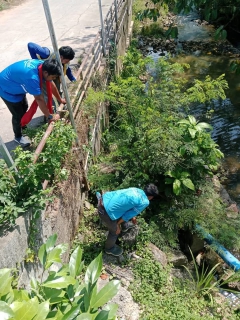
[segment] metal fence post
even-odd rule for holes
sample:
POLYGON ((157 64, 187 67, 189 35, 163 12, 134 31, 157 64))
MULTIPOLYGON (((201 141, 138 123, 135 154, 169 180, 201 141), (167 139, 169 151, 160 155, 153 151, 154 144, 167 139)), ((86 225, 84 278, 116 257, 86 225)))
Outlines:
POLYGON ((67 106, 69 113, 72 126, 74 128, 76 135, 76 141, 79 146, 80 146, 79 140, 77 136, 77 132, 75 124, 70 100, 65 80, 65 76, 64 76, 62 64, 60 58, 57 42, 53 25, 52 20, 52 19, 48 3, 48 0, 42 0, 43 5, 47 22, 50 35, 55 54, 57 59, 60 64, 61 68, 61 81, 64 94, 67 104, 67 106))
POLYGON ((118 15, 118 9, 117 4, 117 0, 114 0, 115 14, 116 29, 117 29, 118 15))
POLYGON ((104 27, 103 16, 102 11, 101 0, 98 0, 99 6, 100 19, 101 25, 101 33, 102 45, 103 55, 106 56, 105 40, 105 34, 104 27))

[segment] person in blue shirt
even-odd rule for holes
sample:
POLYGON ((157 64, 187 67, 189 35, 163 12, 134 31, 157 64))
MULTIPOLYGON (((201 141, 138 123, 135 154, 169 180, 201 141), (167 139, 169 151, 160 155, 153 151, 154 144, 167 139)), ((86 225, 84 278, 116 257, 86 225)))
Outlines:
POLYGON ((118 256, 122 254, 123 250, 117 245, 116 246, 116 241, 121 231, 125 231, 130 228, 137 223, 136 216, 140 214, 149 204, 154 197, 158 195, 158 189, 154 184, 150 183, 143 190, 138 188, 133 188, 123 189, 115 191, 105 192, 102 196, 98 193, 97 195, 98 199, 98 211, 100 219, 102 220, 107 227, 109 232, 105 245, 105 252, 114 256, 118 256))
POLYGON ((28 103, 26 97, 26 93, 33 95, 37 103, 44 115, 50 120, 59 120, 59 115, 51 115, 44 99, 41 88, 38 68, 42 63, 42 71, 43 81, 52 81, 61 74, 61 67, 56 59, 47 60, 44 62, 40 60, 33 60, 23 60, 12 64, 0 72, 0 96, 8 108, 12 115, 12 125, 15 137, 15 141, 22 146, 26 147, 30 145, 30 141, 22 135, 21 120, 22 117, 26 112, 28 108, 28 103))
MULTIPOLYGON (((65 75, 67 75, 68 79, 72 82, 76 82, 76 79, 73 75, 71 70, 69 66, 69 62, 74 59, 75 55, 75 53, 71 47, 69 46, 63 46, 59 49, 59 53, 60 57, 63 67, 63 71, 65 75)), ((52 47, 42 47, 39 45, 35 43, 31 42, 29 42, 27 46, 28 46, 28 50, 32 59, 38 59, 45 60, 51 58, 55 58, 55 54, 52 47)), ((57 84, 58 90, 61 88, 57 84)))

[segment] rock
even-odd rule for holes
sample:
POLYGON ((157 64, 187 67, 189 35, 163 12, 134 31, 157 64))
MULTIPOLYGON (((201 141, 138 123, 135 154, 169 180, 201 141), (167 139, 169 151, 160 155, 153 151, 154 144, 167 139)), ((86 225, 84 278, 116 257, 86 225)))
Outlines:
POLYGON ((139 232, 139 228, 136 224, 134 227, 130 229, 126 232, 122 234, 120 238, 121 238, 121 241, 125 241, 124 242, 127 246, 131 246, 130 247, 136 243, 136 238, 139 232))
MULTIPOLYGON (((127 289, 122 286, 120 286, 120 288, 116 296, 115 296, 107 303, 115 303, 118 305, 118 309, 117 314, 120 320, 138 320, 140 317, 140 309, 137 303, 134 302, 132 297, 130 293, 127 289)), ((108 278, 104 280, 100 278, 99 279, 97 284, 98 288, 98 291, 109 282, 109 278, 108 278)))
POLYGON ((152 253, 155 260, 157 261, 164 267, 166 266, 168 262, 167 259, 166 254, 159 249, 159 248, 154 245, 155 244, 150 243, 148 246, 152 253))
POLYGON ((238 216, 239 210, 236 203, 231 204, 226 210, 227 210, 227 217, 230 218, 237 218, 238 216))
POLYGON ((85 199, 84 207, 88 210, 92 209, 91 208, 91 204, 87 201, 85 199))
POLYGON ((187 265, 188 264, 188 260, 187 258, 181 251, 173 250, 171 253, 170 258, 168 255, 168 259, 169 263, 172 263, 174 267, 179 267, 183 265, 187 265))

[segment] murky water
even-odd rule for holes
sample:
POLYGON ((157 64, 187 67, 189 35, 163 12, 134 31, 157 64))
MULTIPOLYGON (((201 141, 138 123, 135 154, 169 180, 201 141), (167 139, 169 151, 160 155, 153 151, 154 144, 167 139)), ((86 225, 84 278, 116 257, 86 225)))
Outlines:
MULTIPOLYGON (((191 67, 186 73, 186 78, 191 81, 195 79, 203 80, 209 74, 213 79, 225 73, 225 78, 229 84, 229 88, 226 92, 227 99, 223 101, 214 101, 212 105, 199 105, 190 111, 198 120, 210 123, 213 127, 212 137, 226 157, 223 162, 229 172, 226 188, 232 199, 240 206, 240 76, 230 71, 230 66, 231 58, 220 56, 213 56, 210 51, 207 55, 201 55, 201 51, 198 50, 191 55, 180 54, 174 59, 181 63, 188 63, 191 67), (208 112, 214 108, 211 118, 207 117, 208 112)), ((194 21, 199 18, 194 14, 179 17, 179 41, 191 40, 200 41, 207 41, 212 40, 213 30, 211 26, 203 25, 199 25, 194 21)), ((150 55, 154 58, 159 58, 159 53, 150 55)), ((180 49, 181 51, 181 42, 180 49)))

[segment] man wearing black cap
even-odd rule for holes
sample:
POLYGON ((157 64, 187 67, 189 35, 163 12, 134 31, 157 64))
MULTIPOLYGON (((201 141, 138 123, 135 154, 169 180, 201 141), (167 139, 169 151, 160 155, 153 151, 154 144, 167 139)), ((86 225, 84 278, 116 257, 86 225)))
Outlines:
POLYGON ((138 188, 131 188, 108 192, 104 193, 102 196, 97 192, 98 202, 98 211, 100 218, 104 223, 107 227, 109 231, 106 243, 105 244, 105 252, 114 256, 118 256, 122 254, 123 250, 118 246, 116 245, 116 241, 121 231, 125 231, 137 223, 136 219, 136 215, 140 214, 149 204, 154 197, 158 195, 158 189, 154 184, 150 183, 143 190, 138 188))

